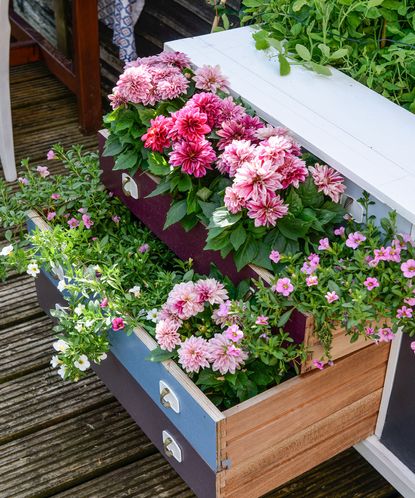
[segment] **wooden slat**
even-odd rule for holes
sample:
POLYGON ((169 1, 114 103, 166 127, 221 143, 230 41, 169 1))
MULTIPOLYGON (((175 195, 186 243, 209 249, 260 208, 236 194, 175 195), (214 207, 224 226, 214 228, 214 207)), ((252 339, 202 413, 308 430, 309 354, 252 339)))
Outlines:
POLYGON ((233 467, 225 472, 225 497, 242 496, 246 498, 256 498, 273 488, 291 479, 367 437, 373 432, 376 421, 382 389, 378 390, 324 419, 316 424, 296 433, 291 437, 273 446, 270 440, 269 450, 261 454, 257 454, 245 461, 243 465, 233 467))
POLYGON ((111 472, 58 494, 53 498, 119 498, 125 496, 138 496, 141 498, 149 498, 173 496, 180 498, 191 498, 195 496, 182 480, 177 475, 163 457, 159 454, 155 454, 111 472))
POLYGON ((54 370, 48 367, 0 385, 0 443, 12 440, 45 427, 55 424, 62 420, 72 417, 77 414, 108 403, 113 399, 111 394, 97 377, 91 373, 85 378, 77 383, 71 382, 63 382, 54 370))
POLYGON ((47 316, 42 316, 24 322, 18 325, 14 324, 9 328, 0 331, 0 383, 3 383, 14 378, 24 375, 39 369, 48 365, 52 353, 51 344, 53 340, 52 321, 47 316))
POLYGON ((44 314, 38 305, 34 282, 33 278, 27 275, 22 275, 4 283, 0 283, 0 329, 8 327, 14 323, 16 324, 44 314))
MULTIPOLYGON (((115 402, 79 415, 68 420, 3 445, 0 454, 0 483, 1 495, 10 498, 23 498, 47 496, 71 487, 81 480, 86 480, 109 471, 116 467, 155 453, 155 448, 119 405, 115 402)), ((52 407, 54 401, 50 400, 52 407)))
POLYGON ((11 86, 11 94, 12 108, 15 109, 21 107, 36 105, 42 103, 51 101, 66 97, 68 94, 67 89, 58 81, 53 76, 49 76, 43 78, 37 82, 29 81, 22 81, 11 86), (36 98, 34 102, 34 92, 36 96, 36 98))

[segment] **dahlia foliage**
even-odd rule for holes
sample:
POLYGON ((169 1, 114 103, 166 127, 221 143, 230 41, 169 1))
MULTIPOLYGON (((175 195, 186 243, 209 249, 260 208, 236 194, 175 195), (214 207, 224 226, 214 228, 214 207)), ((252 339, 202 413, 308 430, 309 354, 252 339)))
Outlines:
POLYGON ((298 145, 285 129, 266 124, 241 102, 228 95, 228 80, 221 73, 219 66, 204 66, 193 72, 186 54, 164 52, 156 56, 142 58, 127 65, 110 97, 114 110, 104 120, 111 131, 106 146, 106 154, 116 156, 115 169, 127 169, 134 174, 138 167, 160 177, 160 183, 152 195, 168 193, 172 196, 172 206, 167 216, 165 228, 180 221, 186 230, 190 230, 200 221, 209 226, 209 235, 206 248, 221 250, 223 257, 233 250, 238 269, 249 263, 271 268, 267 255, 272 249, 294 252, 308 242, 316 242, 322 234, 340 222, 345 212, 339 203, 345 188, 342 177, 330 167, 316 163, 315 158, 307 164, 298 145))

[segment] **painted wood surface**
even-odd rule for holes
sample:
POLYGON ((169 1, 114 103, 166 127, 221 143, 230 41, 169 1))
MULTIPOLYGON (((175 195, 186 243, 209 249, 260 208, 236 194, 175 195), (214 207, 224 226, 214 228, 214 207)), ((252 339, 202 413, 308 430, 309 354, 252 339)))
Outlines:
POLYGON ((289 77, 279 77, 277 60, 264 53, 256 50, 251 35, 251 29, 247 27, 167 43, 166 48, 186 52, 197 67, 206 64, 219 64, 230 80, 232 92, 240 96, 258 112, 269 123, 286 126, 303 146, 360 186, 413 222, 415 221, 415 164, 412 158, 412 144, 415 133, 415 116, 335 69, 331 77, 324 77, 300 67, 293 67, 289 77))

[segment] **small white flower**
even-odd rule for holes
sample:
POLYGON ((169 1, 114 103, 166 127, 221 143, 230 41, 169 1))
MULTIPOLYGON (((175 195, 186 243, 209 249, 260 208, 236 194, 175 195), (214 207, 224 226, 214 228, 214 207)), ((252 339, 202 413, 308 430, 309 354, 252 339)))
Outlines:
POLYGON ((97 360, 99 361, 97 362, 100 362, 106 359, 107 358, 107 354, 105 352, 103 353, 99 356, 97 360))
POLYGON ((60 339, 53 343, 53 347, 56 351, 60 352, 64 352, 69 348, 69 344, 65 341, 62 339, 60 339))
POLYGON ((58 370, 57 372, 59 376, 63 379, 65 378, 66 373, 67 369, 66 365, 62 364, 58 370))
POLYGON ((57 288, 60 292, 64 292, 63 291, 66 287, 66 285, 65 280, 60 280, 57 286, 57 288))
POLYGON ((82 314, 83 313, 85 309, 85 305, 84 305, 80 303, 75 307, 74 312, 74 313, 78 315, 78 316, 82 314))
POLYGON ((40 272, 40 270, 37 264, 35 263, 30 263, 27 268, 27 274, 28 274, 33 277, 36 278, 36 277, 40 272))
POLYGON ((110 326, 112 321, 110 316, 108 316, 105 321, 106 326, 110 326))
POLYGON ((85 323, 85 327, 88 328, 89 328, 94 324, 94 320, 87 320, 85 323))
POLYGON ((87 356, 83 354, 79 356, 78 360, 76 360, 73 365, 81 371, 85 371, 90 367, 90 363, 87 356))
POLYGON ((146 319, 155 323, 159 322, 158 321, 158 311, 155 307, 147 312, 146 319))
POLYGON ((77 322, 74 328, 79 332, 81 332, 83 329, 83 323, 81 322, 77 322))
POLYGON ((0 256, 7 256, 13 252, 13 245, 9 245, 4 247, 3 247, 0 252, 0 256))
POLYGON ((50 366, 51 364, 52 368, 54 368, 58 367, 62 363, 58 356, 57 355, 53 355, 50 362, 50 366))
POLYGON ((135 298, 138 298, 140 296, 141 292, 141 287, 138 285, 135 286, 129 289, 129 292, 133 294, 135 298))

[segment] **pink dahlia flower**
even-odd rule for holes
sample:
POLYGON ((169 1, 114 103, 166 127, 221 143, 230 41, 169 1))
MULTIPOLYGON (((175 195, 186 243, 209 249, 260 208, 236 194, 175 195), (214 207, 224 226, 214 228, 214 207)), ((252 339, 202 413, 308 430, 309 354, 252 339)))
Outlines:
POLYGON ((288 206, 284 204, 279 195, 272 194, 266 194, 265 196, 261 196, 256 200, 249 201, 247 205, 248 209, 248 217, 254 220, 254 224, 256 227, 263 226, 275 226, 278 219, 284 217, 288 212, 288 206))
POLYGON ((210 128, 213 128, 217 124, 218 120, 218 116, 220 115, 223 104, 221 99, 217 95, 210 93, 204 92, 194 94, 192 98, 186 103, 186 108, 194 108, 207 116, 207 123, 210 128))
POLYGON ((277 136, 281 136, 285 137, 288 136, 288 130, 282 127, 275 127, 269 124, 267 124, 261 128, 258 129, 255 134, 256 138, 257 138, 262 141, 269 139, 270 137, 277 136))
POLYGON ((174 144, 173 151, 169 153, 170 159, 169 163, 173 166, 180 166, 183 172, 194 176, 198 178, 206 175, 206 169, 212 169, 212 164, 216 159, 215 153, 211 145, 207 140, 204 139, 196 142, 190 142, 184 141, 174 144))
POLYGON ((277 293, 279 293, 286 297, 287 297, 294 291, 294 287, 291 282, 290 278, 284 277, 286 278, 282 278, 278 279, 276 284, 272 286, 272 290, 277 293))
POLYGON ((218 115, 216 117, 216 123, 219 127, 224 122, 235 120, 239 120, 243 118, 246 113, 244 108, 234 102, 233 98, 230 96, 221 100, 221 104, 218 115))
POLYGON ((278 170, 282 176, 281 182, 282 184, 282 188, 286 189, 290 186, 297 188, 299 187, 299 184, 304 182, 308 175, 308 170, 304 161, 293 155, 286 155, 283 165, 278 168, 278 170))
POLYGON ((236 370, 240 368, 248 357, 248 354, 241 349, 234 346, 234 344, 222 334, 215 334, 215 336, 209 340, 209 360, 212 364, 212 371, 218 371, 223 375, 229 373, 234 374, 236 370))
POLYGON ((234 214, 240 211, 246 206, 245 199, 238 194, 232 187, 227 187, 225 190, 224 203, 226 207, 230 213, 234 214))
POLYGON ((156 333, 155 337, 161 349, 166 350, 170 352, 177 346, 181 344, 180 336, 178 332, 179 327, 180 327, 179 323, 173 320, 167 320, 169 319, 159 321, 156 326, 156 333))
POLYGON ((178 67, 181 70, 185 68, 189 68, 191 64, 190 58, 184 53, 179 51, 171 52, 165 51, 159 54, 158 58, 160 62, 178 67))
POLYGON ((249 140, 234 140, 233 142, 226 146, 217 163, 217 168, 222 174, 227 173, 231 178, 234 177, 237 171, 244 163, 253 161, 255 158, 255 145, 252 145, 249 140))
POLYGON ((201 113, 196 107, 185 107, 173 114, 174 124, 172 129, 172 133, 177 135, 182 139, 190 141, 198 141, 203 139, 205 135, 211 131, 211 129, 207 124, 207 116, 205 113, 201 113))
POLYGON ((198 373, 201 368, 207 368, 210 366, 209 361, 209 346, 207 341, 200 337, 191 336, 183 342, 178 350, 179 362, 188 373, 194 372, 198 373))
POLYGON ((176 284, 170 292, 166 303, 169 309, 181 319, 186 320, 191 317, 196 315, 203 310, 204 306, 200 301, 200 297, 195 288, 195 284, 192 282, 183 282, 179 284, 176 284))
POLYGON ((241 122, 243 121, 239 119, 237 120, 225 121, 221 123, 221 128, 217 131, 217 135, 221 137, 217 145, 219 150, 224 150, 226 146, 230 144, 235 140, 248 140, 256 142, 254 134, 255 130, 247 127, 241 122))
POLYGON ((261 197, 265 196, 269 193, 274 193, 277 189, 281 188, 281 175, 276 170, 270 162, 263 163, 257 159, 254 162, 246 163, 237 170, 234 181, 233 186, 234 189, 239 195, 247 200, 252 199, 256 201, 261 197))
POLYGON ((146 66, 140 66, 136 67, 129 67, 121 74, 117 83, 117 93, 124 99, 133 103, 142 103, 147 99, 148 95, 152 88, 151 79, 151 75, 146 66))
POLYGON ((288 137, 281 135, 271 137, 266 141, 261 144, 258 148, 258 156, 261 160, 266 161, 270 161, 277 166, 281 166, 284 162, 285 157, 290 153, 292 146, 292 141, 288 137))
POLYGON ((144 147, 162 153, 164 149, 170 147, 170 139, 168 138, 169 132, 171 128, 171 120, 165 117, 160 115, 150 121, 150 126, 145 134, 141 138, 142 141, 144 141, 144 147))
POLYGON ((334 202, 339 203, 341 195, 345 190, 344 179, 337 171, 330 167, 326 165, 315 164, 315 166, 308 168, 311 172, 314 182, 318 189, 318 191, 322 191, 326 195, 330 197, 334 202))
POLYGON ((206 91, 210 92, 215 93, 219 90, 223 91, 228 93, 228 89, 229 83, 228 79, 221 73, 220 66, 218 65, 214 66, 204 65, 195 71, 195 75, 193 78, 196 88, 206 91))
POLYGON ((208 278, 204 279, 201 279, 196 282, 194 286, 194 289, 199 298, 199 302, 202 303, 208 302, 212 305, 217 304, 222 304, 229 299, 228 293, 223 284, 212 278, 208 278))

